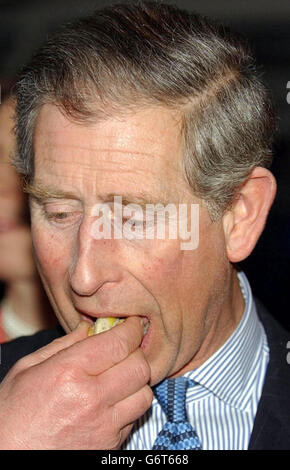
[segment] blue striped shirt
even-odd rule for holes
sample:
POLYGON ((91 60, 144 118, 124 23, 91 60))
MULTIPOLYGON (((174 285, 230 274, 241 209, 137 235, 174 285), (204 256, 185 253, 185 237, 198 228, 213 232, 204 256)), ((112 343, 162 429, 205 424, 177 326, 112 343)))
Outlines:
MULTIPOLYGON (((186 405, 189 421, 196 431, 201 442, 204 450, 246 450, 248 446, 253 426, 258 404, 262 391, 267 366, 269 358, 269 350, 265 331, 257 315, 250 286, 244 272, 239 272, 238 277, 242 293, 245 300, 245 309, 241 321, 231 336, 211 357, 195 370, 183 374, 198 383, 193 387, 188 389, 186 397, 186 405)), ((166 421, 166 417, 155 397, 150 409, 135 423, 131 434, 121 448, 133 450, 133 449, 148 450, 152 449, 155 439, 166 421)))

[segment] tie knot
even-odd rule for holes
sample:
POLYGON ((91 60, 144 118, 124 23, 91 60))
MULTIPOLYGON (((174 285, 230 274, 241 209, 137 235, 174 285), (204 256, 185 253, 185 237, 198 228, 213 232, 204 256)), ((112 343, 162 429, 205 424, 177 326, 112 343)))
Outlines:
POLYGON ((187 421, 185 404, 186 402, 186 392, 188 387, 195 385, 194 381, 185 377, 178 377, 174 379, 166 379, 153 388, 154 395, 155 395, 163 410, 166 415, 168 421, 177 423, 183 421, 187 421))

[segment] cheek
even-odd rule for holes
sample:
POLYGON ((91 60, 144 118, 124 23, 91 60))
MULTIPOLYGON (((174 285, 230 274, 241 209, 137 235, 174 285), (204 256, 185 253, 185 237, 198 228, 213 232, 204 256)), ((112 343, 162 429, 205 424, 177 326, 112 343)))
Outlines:
POLYGON ((63 233, 60 237, 50 233, 40 228, 32 228, 32 235, 33 245, 36 257, 36 260, 41 274, 51 282, 56 281, 63 277, 68 268, 68 264, 70 259, 70 245, 68 242, 64 242, 63 237, 63 233))
POLYGON ((151 288, 159 299, 165 299, 176 293, 177 282, 183 274, 184 258, 183 252, 174 245, 167 249, 165 253, 163 250, 160 254, 150 257, 143 262, 141 267, 142 271, 142 276, 145 276, 145 282, 151 285, 151 288))
POLYGON ((170 244, 165 247, 158 253, 155 250, 155 256, 149 257, 142 264, 142 268, 145 278, 143 278, 158 301, 162 308, 178 310, 186 312, 192 308, 193 302, 198 309, 206 302, 209 295, 209 291, 216 275, 217 265, 217 259, 221 259, 224 251, 213 242, 210 231, 200 233, 201 244, 194 250, 180 250, 180 242, 170 244))

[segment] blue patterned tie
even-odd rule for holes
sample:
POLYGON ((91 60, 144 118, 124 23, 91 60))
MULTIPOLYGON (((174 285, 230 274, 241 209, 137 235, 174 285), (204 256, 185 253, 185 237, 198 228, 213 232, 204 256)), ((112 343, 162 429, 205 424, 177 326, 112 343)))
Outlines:
POLYGON ((195 431, 187 419, 185 405, 186 393, 187 387, 195 385, 195 381, 183 377, 179 377, 175 379, 166 379, 152 389, 157 399, 166 415, 168 421, 164 425, 162 429, 159 433, 154 443, 153 450, 187 450, 191 449, 198 450, 202 449, 201 443, 195 431))

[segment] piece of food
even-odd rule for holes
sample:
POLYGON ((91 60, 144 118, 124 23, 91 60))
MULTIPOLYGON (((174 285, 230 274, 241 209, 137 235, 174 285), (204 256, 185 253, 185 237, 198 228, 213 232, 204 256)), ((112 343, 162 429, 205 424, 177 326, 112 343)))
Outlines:
POLYGON ((89 328, 88 332, 88 336, 91 336, 108 330, 120 323, 124 322, 124 319, 121 319, 113 317, 101 317, 96 320, 94 324, 90 327, 89 328))

